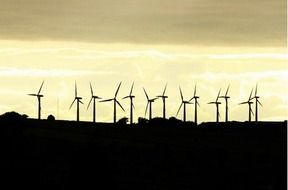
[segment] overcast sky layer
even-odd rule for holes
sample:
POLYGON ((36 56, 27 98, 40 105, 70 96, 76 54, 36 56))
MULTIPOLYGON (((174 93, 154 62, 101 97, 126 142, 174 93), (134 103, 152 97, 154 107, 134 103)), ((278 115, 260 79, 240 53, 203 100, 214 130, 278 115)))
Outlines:
POLYGON ((64 0, 0 0, 0 38, 5 39, 34 40, 53 40, 99 42, 143 43, 186 44, 210 45, 249 46, 257 46, 261 45, 276 46, 284 46, 286 42, 286 0, 280 0, 170 0, 64 0))

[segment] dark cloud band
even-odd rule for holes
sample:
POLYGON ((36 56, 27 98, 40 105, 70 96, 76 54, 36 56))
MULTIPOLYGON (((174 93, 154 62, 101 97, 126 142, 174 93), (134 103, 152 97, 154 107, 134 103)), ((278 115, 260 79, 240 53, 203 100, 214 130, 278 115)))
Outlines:
POLYGON ((222 0, 218 1, 210 0, 164 0, 120 0, 116 1, 110 0, 28 0, 23 1, 19 0, 0 0, 0 39, 7 39, 34 40, 64 40, 94 42, 158 43, 179 44, 227 45, 248 45, 257 46, 261 45, 274 46, 284 46, 286 42, 286 0, 277 0, 273 1, 269 0, 222 0))

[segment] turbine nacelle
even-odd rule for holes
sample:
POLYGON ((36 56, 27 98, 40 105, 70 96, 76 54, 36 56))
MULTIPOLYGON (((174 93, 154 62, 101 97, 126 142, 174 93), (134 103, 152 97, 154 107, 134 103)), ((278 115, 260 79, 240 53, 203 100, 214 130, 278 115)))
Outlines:
POLYGON ((218 105, 222 103, 220 102, 210 102, 207 104, 214 104, 218 105))
POLYGON ((97 99, 103 99, 100 97, 96 96, 92 96, 92 98, 97 99))
POLYGON ((153 102, 159 98, 154 98, 153 99, 149 99, 146 101, 150 102, 153 102))
POLYGON ((38 94, 27 94, 30 96, 43 97, 44 97, 44 95, 38 94))
POLYGON ((150 99, 145 89, 146 88, 143 88, 146 98, 148 102, 154 102, 157 98, 158 100, 158 97, 150 99))
POLYGON ((193 100, 194 98, 195 100, 201 98, 198 96, 193 96, 189 101, 189 102, 193 100))
POLYGON ((130 96, 126 96, 121 99, 124 99, 131 98, 131 99, 136 97, 133 95, 128 95, 130 96))
POLYGON ((163 98, 164 99, 169 97, 164 95, 163 97, 163 95, 159 95, 159 96, 156 97, 159 98, 163 98))
POLYGON ((259 99, 261 97, 257 96, 255 96, 251 98, 251 100, 254 99, 259 99))
POLYGON ((229 96, 219 96, 219 98, 229 99, 231 97, 229 96))

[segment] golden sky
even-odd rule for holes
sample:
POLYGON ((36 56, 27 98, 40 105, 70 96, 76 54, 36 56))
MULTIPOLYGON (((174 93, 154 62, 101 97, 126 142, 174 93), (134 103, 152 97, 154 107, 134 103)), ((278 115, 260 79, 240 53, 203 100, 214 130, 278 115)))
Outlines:
MULTIPOLYGON (((287 60, 287 6, 285 0, 222 0, 218 1, 206 0, 120 0, 116 1, 98 0, 24 0, 0 0, 0 95, 1 99, 0 112, 15 111, 27 114, 31 117, 37 117, 37 100, 25 94, 37 92, 42 80, 46 80, 43 89, 43 118, 52 113, 60 119, 75 119, 75 108, 68 110, 74 95, 74 81, 77 80, 79 93, 83 98, 85 105, 81 107, 81 120, 91 120, 91 109, 86 109, 90 97, 89 80, 93 84, 95 93, 104 98, 112 98, 119 82, 124 81, 119 93, 119 99, 129 94, 131 83, 135 80, 135 119, 144 116, 146 102, 142 87, 145 87, 150 97, 161 94, 167 81, 168 84, 167 117, 175 116, 180 103, 179 85, 181 85, 185 99, 191 99, 196 82, 200 98, 199 121, 215 121, 215 106, 206 104, 216 98, 219 88, 224 92, 230 83, 230 119, 244 121, 248 116, 248 107, 237 103, 247 100, 251 89, 258 83, 258 91, 263 108, 259 108, 259 120, 287 120, 288 93, 287 60)), ((99 121, 112 121, 112 103, 99 103, 97 117, 99 121)), ((118 109, 118 117, 129 116, 129 100, 120 100, 125 109, 125 113, 118 109)), ((162 116, 162 100, 157 100, 153 107, 154 116, 162 116)), ((187 113, 187 120, 193 120, 194 107, 189 105, 187 113)), ((222 121, 224 118, 224 104, 220 108, 222 121)), ((182 119, 182 111, 178 117, 182 119)))

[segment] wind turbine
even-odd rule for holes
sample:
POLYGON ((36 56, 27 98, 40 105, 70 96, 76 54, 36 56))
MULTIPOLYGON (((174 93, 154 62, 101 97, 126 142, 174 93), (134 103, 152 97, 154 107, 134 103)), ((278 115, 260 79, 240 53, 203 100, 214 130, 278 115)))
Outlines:
POLYGON ((194 118, 195 116, 194 121, 197 126, 197 107, 199 106, 200 108, 200 104, 198 102, 198 98, 201 98, 198 96, 196 96, 196 87, 197 89, 196 84, 194 89, 194 93, 193 97, 188 101, 191 102, 194 98, 195 104, 195 109, 194 112, 195 114, 194 118))
POLYGON ((76 101, 77 106, 76 115, 76 119, 78 123, 79 120, 79 103, 83 104, 82 100, 81 102, 82 97, 78 97, 77 94, 77 84, 75 80, 75 97, 69 108, 70 109, 71 109, 75 101, 76 101))
POLYGON ((242 104, 248 104, 249 112, 249 122, 251 122, 251 113, 254 114, 251 108, 251 104, 253 104, 252 100, 251 102, 252 98, 251 100, 253 90, 252 88, 250 95, 248 99, 248 101, 240 103, 239 105, 242 104))
POLYGON ((145 89, 144 87, 143 89, 147 99, 147 102, 145 112, 145 118, 147 113, 148 107, 149 105, 149 120, 153 119, 152 118, 152 103, 157 99, 159 99, 157 97, 152 99, 149 99, 149 97, 145 89))
POLYGON ((216 106, 216 121, 218 124, 220 115, 219 110, 219 104, 221 104, 221 102, 218 102, 219 97, 221 90, 221 88, 219 91, 216 99, 215 102, 210 102, 207 104, 215 104, 216 106))
POLYGON ((121 109, 125 112, 124 108, 122 106, 118 100, 117 99, 117 95, 119 91, 120 87, 122 83, 123 82, 120 82, 114 96, 114 98, 103 100, 99 102, 104 102, 113 101, 114 109, 113 118, 113 122, 116 123, 116 114, 117 114, 116 110, 117 104, 119 105, 121 109))
POLYGON ((133 96, 132 93, 134 85, 134 83, 133 81, 129 95, 124 97, 123 99, 129 98, 130 100, 130 123, 132 126, 133 122, 133 109, 135 109, 133 102, 133 98, 135 98, 134 94, 133 96))
POLYGON ((219 98, 224 98, 225 100, 225 122, 228 122, 228 100, 230 97, 229 98, 228 93, 230 86, 229 84, 226 91, 226 92, 224 96, 220 96, 219 98))
POLYGON ((183 104, 183 121, 186 122, 186 104, 193 104, 189 101, 185 101, 183 97, 182 91, 180 85, 179 88, 181 99, 181 103, 176 115, 177 116, 178 115, 180 110, 183 104))
POLYGON ((44 83, 44 81, 43 81, 37 94, 27 94, 30 96, 36 96, 38 101, 38 118, 40 121, 41 117, 41 98, 44 97, 44 96, 40 94, 42 89, 42 87, 44 83))
POLYGON ((93 123, 96 123, 96 100, 99 99, 103 99, 99 97, 94 95, 92 85, 90 81, 91 98, 87 107, 87 109, 88 109, 93 99, 93 123))
POLYGON ((257 96, 257 92, 258 84, 256 84, 255 93, 254 97, 251 98, 254 99, 255 99, 255 122, 258 122, 258 105, 259 103, 261 107, 262 106, 263 108, 263 106, 259 100, 257 100, 261 97, 257 96))
POLYGON ((165 95, 166 90, 167 86, 167 84, 166 84, 163 92, 162 95, 157 96, 158 98, 162 98, 163 102, 163 117, 165 120, 166 116, 166 101, 165 103, 166 98, 167 98, 169 97, 165 95))

